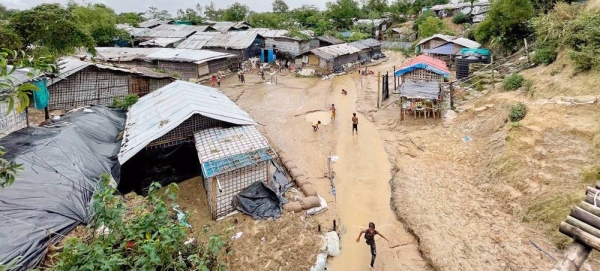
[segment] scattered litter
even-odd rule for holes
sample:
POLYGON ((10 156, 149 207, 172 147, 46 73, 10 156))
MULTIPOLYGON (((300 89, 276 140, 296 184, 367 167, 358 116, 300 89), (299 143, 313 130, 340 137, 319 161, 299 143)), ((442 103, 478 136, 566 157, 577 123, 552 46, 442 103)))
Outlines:
POLYGON ((85 113, 93 113, 94 111, 88 108, 86 108, 82 111, 85 113))
POLYGON ((464 142, 467 143, 472 140, 471 139, 469 136, 465 136, 463 139, 464 142))
POLYGON ((104 225, 101 225, 96 231, 96 235, 108 235, 110 233, 110 229, 104 225))
POLYGON ((330 156, 330 160, 333 162, 335 162, 339 161, 339 156, 330 156))
POLYGON ((191 225, 186 222, 185 219, 185 213, 184 213, 180 210, 178 206, 174 206, 176 207, 173 207, 173 210, 177 212, 177 218, 180 223, 181 224, 187 227, 187 228, 191 228, 191 225))
POLYGON ((185 240, 184 245, 188 245, 193 243, 195 240, 195 238, 191 237, 186 241, 185 240))
POLYGON ((340 241, 337 232, 333 231, 326 233, 327 247, 327 253, 329 256, 336 257, 340 255, 340 241))
POLYGON ((243 234, 243 232, 237 232, 233 237, 232 235, 232 240, 236 240, 240 238, 241 238, 241 237, 243 234))
POLYGON ((326 264, 327 258, 327 254, 323 253, 319 254, 318 253, 316 263, 315 265, 311 267, 310 271, 323 271, 327 269, 326 264))

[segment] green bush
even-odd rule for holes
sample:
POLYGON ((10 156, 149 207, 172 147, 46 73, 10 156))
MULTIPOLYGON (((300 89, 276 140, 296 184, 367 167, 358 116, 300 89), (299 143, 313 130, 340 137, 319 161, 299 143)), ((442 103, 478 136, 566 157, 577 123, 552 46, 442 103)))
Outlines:
POLYGON ((519 88, 523 85, 524 81, 524 77, 523 76, 519 74, 513 73, 505 78, 504 81, 504 89, 507 90, 515 90, 519 88))
POLYGON ((557 53, 555 48, 549 46, 545 46, 545 47, 536 48, 532 60, 534 63, 548 65, 555 61, 557 56, 557 53))
POLYGON ((527 112, 527 108, 525 104, 521 102, 518 102, 518 103, 511 105, 508 116, 510 121, 512 122, 516 122, 521 120, 526 116, 527 112))
POLYGON ((469 19, 467 15, 461 12, 460 12, 456 14, 455 14, 452 19, 453 23, 457 24, 461 24, 468 23, 469 21, 469 19))
POLYGON ((108 185, 110 177, 105 173, 100 177, 101 185, 94 194, 92 205, 94 212, 94 220, 87 228, 90 240, 82 240, 78 238, 67 239, 64 250, 58 255, 59 261, 50 270, 207 270, 225 270, 226 266, 218 260, 223 248, 227 247, 227 242, 225 238, 218 236, 211 236, 207 244, 200 244, 196 242, 184 244, 188 238, 188 229, 184 223, 178 221, 176 212, 172 209, 177 207, 174 202, 177 196, 178 187, 174 184, 169 185, 162 193, 158 183, 153 183, 150 187, 146 201, 134 207, 132 219, 126 217, 125 203, 122 197, 115 196, 116 190, 108 185), (95 230, 102 226, 106 226, 110 230, 105 234, 94 234, 95 230))
POLYGON ((123 110, 127 110, 131 105, 135 104, 138 100, 138 96, 134 94, 128 94, 122 99, 116 98, 116 96, 113 100, 112 106, 123 109, 123 110))

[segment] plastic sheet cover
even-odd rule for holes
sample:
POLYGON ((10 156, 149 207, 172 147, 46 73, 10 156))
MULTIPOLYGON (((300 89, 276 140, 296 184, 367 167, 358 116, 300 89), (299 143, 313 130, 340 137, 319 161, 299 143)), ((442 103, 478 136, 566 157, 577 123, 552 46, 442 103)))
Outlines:
POLYGON ((14 132, 0 140, 0 146, 5 147, 7 159, 23 165, 24 170, 19 172, 13 185, 0 190, 0 264, 9 262, 20 255, 18 271, 34 267, 42 260, 49 244, 57 242, 78 224, 89 222, 91 213, 89 208, 99 175, 103 173, 111 173, 115 181, 119 181, 120 169, 117 159, 121 141, 116 139, 125 126, 125 113, 100 106, 95 106, 70 113, 48 127, 30 127, 14 132))
POLYGON ((280 217, 282 213, 282 206, 288 201, 282 196, 291 185, 285 173, 280 165, 275 162, 272 163, 274 169, 268 186, 263 182, 257 181, 233 197, 233 201, 232 203, 238 211, 251 216, 256 220, 266 219, 271 217, 276 218, 280 217))

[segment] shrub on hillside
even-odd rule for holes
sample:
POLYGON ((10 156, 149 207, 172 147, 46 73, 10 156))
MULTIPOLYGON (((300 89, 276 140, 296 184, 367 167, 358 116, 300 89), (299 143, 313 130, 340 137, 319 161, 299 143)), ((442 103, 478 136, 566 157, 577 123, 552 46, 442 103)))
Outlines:
POLYGON ((503 85, 505 90, 515 90, 519 88, 523 85, 524 81, 524 77, 522 75, 513 73, 505 78, 504 81, 504 85, 503 85))
POLYGON ((511 105, 508 116, 510 121, 512 122, 516 122, 521 120, 526 116, 527 112, 527 108, 525 104, 521 102, 518 102, 518 103, 511 105))
POLYGON ((454 15, 452 19, 453 23, 458 24, 463 24, 469 22, 469 19, 467 15, 461 12, 460 12, 455 15, 454 15))
POLYGON ((569 35, 565 36, 565 42, 571 49, 569 56, 574 62, 576 71, 584 71, 592 69, 600 69, 600 58, 597 56, 600 51, 600 27, 600 11, 586 11, 570 22, 567 28, 569 35))
POLYGON ((556 48, 551 46, 541 46, 537 48, 536 48, 533 55, 532 60, 534 63, 548 65, 555 61, 555 60, 557 56, 556 48))

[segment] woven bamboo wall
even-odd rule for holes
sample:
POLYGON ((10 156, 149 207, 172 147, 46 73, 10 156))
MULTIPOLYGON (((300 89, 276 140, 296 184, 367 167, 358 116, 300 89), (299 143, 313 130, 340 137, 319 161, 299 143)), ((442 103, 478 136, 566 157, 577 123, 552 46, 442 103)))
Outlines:
MULTIPOLYGON (((225 58, 226 59, 221 59, 210 61, 208 63, 209 73, 212 74, 216 73, 219 71, 224 71, 228 70, 234 67, 230 67, 230 63, 231 64, 229 60, 225 58)), ((237 67, 237 66, 238 65, 234 66, 237 67)))
POLYGON ((170 131, 166 134, 148 144, 146 148, 154 148, 171 146, 179 144, 185 142, 193 142, 194 138, 193 137, 194 132, 210 128, 217 127, 226 127, 230 126, 230 124, 217 120, 203 116, 199 114, 195 114, 186 120, 178 126, 170 131))
POLYGON ((9 107, 8 103, 4 101, 0 101, 0 138, 1 138, 13 132, 27 127, 27 114, 26 110, 22 111, 21 113, 17 113, 16 109, 13 108, 12 112, 8 114, 8 107, 9 107))
POLYGON ((356 54, 352 54, 340 56, 335 58, 333 62, 333 66, 335 67, 344 65, 345 64, 354 62, 358 61, 358 53, 354 53, 356 54))
POLYGON ((167 70, 177 72, 179 75, 179 79, 187 81, 191 78, 198 78, 198 71, 197 64, 193 63, 181 62, 159 61, 158 62, 155 68, 167 70))
POLYGON ((407 80, 416 81, 436 81, 443 82, 443 76, 433 72, 423 69, 416 69, 412 71, 405 74, 401 76, 402 82, 406 82, 407 80))
POLYGON ((253 183, 257 181, 263 181, 267 180, 267 168, 269 161, 265 161, 257 164, 239 169, 216 176, 216 178, 210 178, 205 180, 204 182, 210 209, 213 219, 219 219, 236 210, 235 209, 232 204, 233 197, 253 183), (219 186, 217 183, 217 179, 219 180, 221 191, 219 191, 219 186))
POLYGON ((127 95, 129 90, 129 80, 130 74, 107 70, 101 70, 93 66, 90 66, 48 87, 50 94, 49 109, 54 110, 58 109, 67 111, 79 107, 91 105, 111 105, 114 98, 121 98, 127 95))

